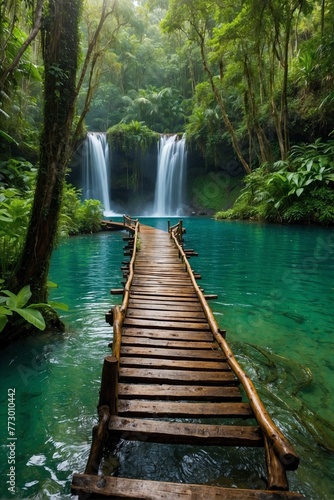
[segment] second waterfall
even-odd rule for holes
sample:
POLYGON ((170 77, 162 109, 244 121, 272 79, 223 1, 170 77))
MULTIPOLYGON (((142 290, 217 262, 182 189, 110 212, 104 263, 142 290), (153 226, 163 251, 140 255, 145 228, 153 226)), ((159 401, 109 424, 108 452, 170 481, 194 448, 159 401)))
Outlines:
POLYGON ((158 147, 158 164, 154 203, 154 216, 176 216, 182 214, 182 207, 184 202, 186 186, 186 149, 185 138, 179 139, 177 135, 169 136, 164 135, 160 139, 158 147))

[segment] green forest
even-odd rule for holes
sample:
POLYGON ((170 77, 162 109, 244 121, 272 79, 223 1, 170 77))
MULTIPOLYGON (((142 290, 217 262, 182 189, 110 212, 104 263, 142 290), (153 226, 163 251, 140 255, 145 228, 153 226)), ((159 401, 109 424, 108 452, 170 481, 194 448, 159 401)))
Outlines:
POLYGON ((72 234, 99 231, 103 207, 97 200, 81 201, 80 191, 68 182, 69 166, 74 153, 88 131, 108 131, 110 141, 121 141, 130 150, 143 150, 160 134, 185 133, 190 160, 194 163, 189 190, 190 203, 220 218, 261 220, 279 223, 300 223, 332 225, 334 221, 334 83, 333 66, 334 44, 334 2, 330 0, 233 0, 6 0, 0 6, 0 333, 10 337, 14 325, 29 324, 41 329, 47 324, 63 329, 54 307, 66 307, 61 304, 48 304, 48 272, 52 251, 60 238, 72 234), (218 178, 219 194, 213 197, 206 196, 204 188, 218 178))

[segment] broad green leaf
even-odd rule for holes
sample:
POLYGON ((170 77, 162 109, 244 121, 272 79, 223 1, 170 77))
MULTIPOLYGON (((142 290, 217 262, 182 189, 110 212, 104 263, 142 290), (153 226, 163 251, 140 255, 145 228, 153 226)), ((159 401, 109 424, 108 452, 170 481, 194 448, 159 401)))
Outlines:
POLYGON ((49 303, 52 308, 61 310, 65 311, 68 311, 69 309, 68 305, 67 304, 58 302, 50 301, 49 303))
POLYGON ((298 197, 303 193, 304 189, 305 188, 300 188, 296 190, 296 193, 298 197))
POLYGON ((46 326, 45 321, 42 315, 39 310, 27 308, 25 309, 17 308, 13 308, 13 311, 17 312, 20 316, 21 316, 28 322, 37 328, 41 330, 44 330, 46 326))
POLYGON ((7 306, 11 309, 12 309, 15 307, 17 307, 17 296, 13 293, 8 290, 2 290, 2 293, 8 296, 8 297, 5 301, 7 306))
POLYGON ((26 305, 32 294, 30 289, 30 285, 27 285, 20 290, 17 295, 17 307, 20 308, 21 308, 26 305))
POLYGON ((313 160, 309 160, 306 165, 306 168, 308 172, 312 169, 313 164, 313 160))
POLYGON ((1 136, 9 142, 12 143, 16 144, 16 146, 19 146, 18 142, 11 136, 5 132, 0 130, 0 136, 1 136))
POLYGON ((0 307, 0 316, 4 315, 9 316, 7 315, 11 315, 13 314, 11 310, 5 307, 1 306, 0 307))
POLYGON ((7 322, 8 321, 6 316, 4 315, 0 315, 0 333, 3 330, 7 322))

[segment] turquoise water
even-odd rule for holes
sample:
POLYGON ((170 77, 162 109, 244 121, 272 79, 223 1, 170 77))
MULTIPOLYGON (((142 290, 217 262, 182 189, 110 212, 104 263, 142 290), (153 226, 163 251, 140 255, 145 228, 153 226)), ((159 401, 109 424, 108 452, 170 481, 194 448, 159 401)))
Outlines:
MULTIPOLYGON (((334 499, 334 493, 333 354, 334 234, 330 229, 276 226, 235 222, 218 222, 207 219, 190 218, 183 221, 187 229, 186 246, 200 253, 190 261, 194 270, 202 274, 201 285, 207 293, 218 293, 218 300, 209 301, 221 327, 227 329, 227 336, 239 360, 247 369, 275 421, 288 436, 301 457, 299 470, 289 473, 290 489, 298 490, 313 500, 334 499)), ((118 288, 122 279, 120 267, 123 256, 123 233, 106 233, 97 235, 72 238, 61 244, 53 256, 50 278, 60 286, 52 294, 52 299, 68 303, 70 310, 63 318, 67 326, 66 334, 44 334, 23 340, 1 352, 1 396, 0 425, 2 440, 0 451, 0 468, 3 480, 0 489, 0 498, 70 498, 70 484, 73 471, 83 471, 89 453, 91 430, 96 421, 96 410, 103 358, 109 351, 112 330, 104 321, 105 312, 121 299, 109 295, 110 288, 118 288), (9 457, 15 462, 15 495, 8 492, 10 473, 9 457), (8 436, 8 407, 15 412, 15 436, 8 436), (15 408, 13 408, 13 389, 15 389, 15 408)), ((146 478, 182 481, 198 481, 233 486, 232 473, 238 468, 241 486, 249 473, 242 470, 247 468, 253 470, 252 483, 262 487, 258 450, 244 454, 241 466, 234 462, 233 453, 187 446, 165 447, 134 443, 120 447, 119 454, 129 475, 141 472, 146 478)), ((141 219, 145 223, 166 229, 166 219, 141 219)))

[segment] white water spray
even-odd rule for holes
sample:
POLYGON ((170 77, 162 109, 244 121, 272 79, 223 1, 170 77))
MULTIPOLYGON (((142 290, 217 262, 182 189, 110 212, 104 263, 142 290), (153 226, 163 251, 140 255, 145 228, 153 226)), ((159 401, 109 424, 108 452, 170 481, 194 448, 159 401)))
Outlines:
POLYGON ((177 135, 171 136, 161 136, 158 148, 158 165, 156 186, 155 190, 154 213, 155 216, 174 216, 181 215, 182 205, 184 198, 186 174, 186 158, 185 137, 179 140, 177 135))

